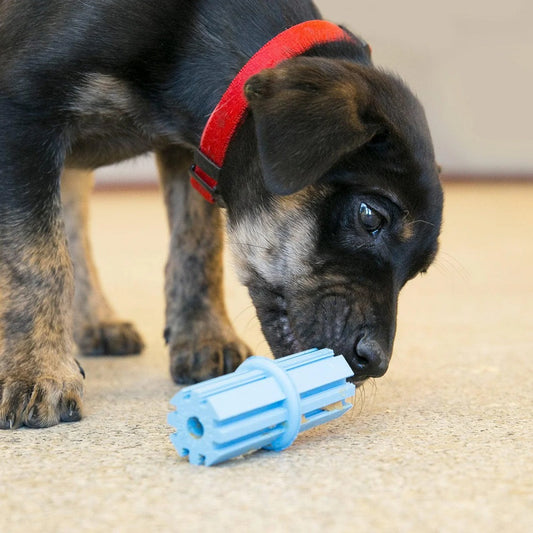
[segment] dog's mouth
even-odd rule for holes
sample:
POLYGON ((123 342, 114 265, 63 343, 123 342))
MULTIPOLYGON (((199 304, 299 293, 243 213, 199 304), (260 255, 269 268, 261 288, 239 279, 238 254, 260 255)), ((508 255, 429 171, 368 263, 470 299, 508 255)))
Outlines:
MULTIPOLYGON (((285 355, 289 355, 293 353, 297 353, 318 346, 310 346, 303 343, 298 339, 292 327, 289 315, 286 309, 286 301, 284 299, 285 308, 281 309, 277 319, 276 329, 280 331, 281 336, 276 346, 284 346, 278 351, 271 342, 271 348, 275 356, 280 357, 285 355)), ((357 387, 362 386, 369 378, 354 375, 346 379, 357 387)))
MULTIPOLYGON (((341 293, 332 293, 324 291, 319 296, 318 291, 312 296, 289 298, 280 290, 275 290, 263 283, 249 288, 251 297, 254 302, 263 333, 268 342, 274 356, 278 358, 314 348, 330 348, 338 355, 343 354, 355 375, 349 381, 359 387, 373 374, 364 367, 366 353, 371 358, 372 352, 356 353, 356 348, 363 336, 360 330, 361 321, 354 317, 354 310, 346 296, 341 293)), ((371 347, 379 343, 371 342, 371 347)))

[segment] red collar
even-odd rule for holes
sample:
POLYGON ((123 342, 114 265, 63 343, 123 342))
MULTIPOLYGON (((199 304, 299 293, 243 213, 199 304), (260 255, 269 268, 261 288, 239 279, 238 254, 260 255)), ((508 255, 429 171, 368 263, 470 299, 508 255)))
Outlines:
POLYGON ((333 23, 321 20, 312 20, 294 26, 284 31, 265 44, 259 51, 255 53, 239 72, 233 80, 212 113, 203 131, 199 149, 195 151, 194 162, 190 172, 192 186, 209 202, 213 204, 219 174, 231 140, 247 111, 247 102, 244 95, 244 85, 249 78, 266 68, 271 68, 285 60, 302 54, 314 46, 319 44, 344 40, 353 41, 353 37, 333 23))

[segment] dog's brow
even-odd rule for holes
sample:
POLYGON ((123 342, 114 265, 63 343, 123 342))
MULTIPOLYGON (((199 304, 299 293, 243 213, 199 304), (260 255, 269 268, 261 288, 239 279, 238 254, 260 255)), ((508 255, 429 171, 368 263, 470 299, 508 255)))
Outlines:
POLYGON ((402 228, 400 232, 400 238, 402 242, 406 242, 413 238, 414 234, 413 226, 408 222, 407 223, 404 219, 402 226, 402 228))
POLYGON ((404 215, 408 217, 409 211, 405 206, 398 196, 393 191, 385 189, 381 187, 370 186, 370 187, 364 189, 365 193, 373 195, 380 196, 386 199, 397 207, 404 215))

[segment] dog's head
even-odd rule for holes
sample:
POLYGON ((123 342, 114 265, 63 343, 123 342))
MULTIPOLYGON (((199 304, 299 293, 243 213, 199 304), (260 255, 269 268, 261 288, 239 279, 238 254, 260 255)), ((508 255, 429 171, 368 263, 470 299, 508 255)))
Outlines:
POLYGON ((289 60, 272 69, 265 70, 250 79, 245 88, 257 141, 255 167, 260 177, 255 185, 242 184, 237 206, 229 206, 229 239, 236 256, 241 279, 248 288, 261 322, 263 331, 275 355, 280 356, 312 347, 329 347, 344 355, 355 373, 356 380, 383 375, 388 368, 395 333, 398 292, 407 281, 428 268, 436 253, 442 213, 442 193, 430 135, 422 107, 415 97, 398 78, 373 67, 342 60, 304 57, 289 60), (254 188, 253 207, 243 207, 244 190, 254 188))

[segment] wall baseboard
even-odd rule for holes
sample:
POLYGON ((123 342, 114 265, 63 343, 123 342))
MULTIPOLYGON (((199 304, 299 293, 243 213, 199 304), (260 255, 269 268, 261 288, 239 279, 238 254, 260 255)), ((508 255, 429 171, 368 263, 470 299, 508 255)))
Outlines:
MULTIPOLYGON (((525 173, 521 174, 513 173, 454 173, 443 173, 440 178, 444 184, 453 184, 460 183, 481 185, 486 184, 533 184, 533 173, 525 173)), ((154 191, 159 189, 159 182, 151 178, 146 178, 133 181, 122 180, 115 182, 107 180, 103 182, 97 182, 95 186, 95 191, 101 192, 142 191, 154 191)))
POLYGON ((156 191, 160 189, 159 182, 152 179, 146 179, 145 181, 141 180, 129 181, 123 180, 115 182, 110 181, 100 182, 102 183, 96 182, 94 187, 94 191, 99 192, 118 192, 129 191, 133 192, 137 191, 141 192, 146 191, 156 191))
POLYGON ((487 183, 533 183, 533 172, 529 173, 515 173, 511 172, 507 173, 503 172, 486 173, 456 172, 445 172, 440 176, 443 183, 487 183))

